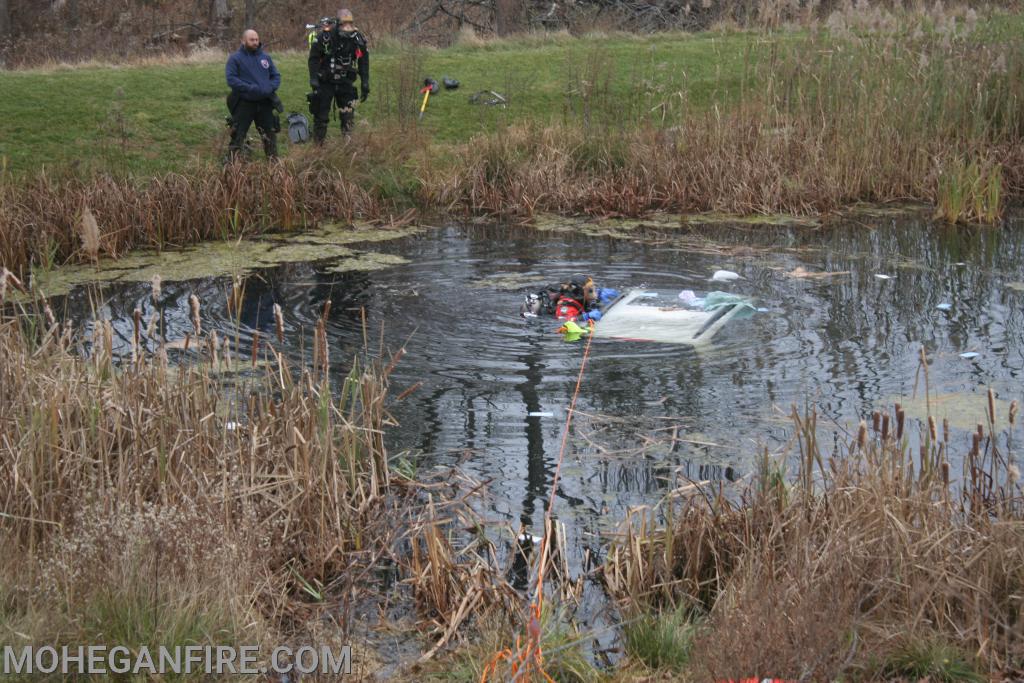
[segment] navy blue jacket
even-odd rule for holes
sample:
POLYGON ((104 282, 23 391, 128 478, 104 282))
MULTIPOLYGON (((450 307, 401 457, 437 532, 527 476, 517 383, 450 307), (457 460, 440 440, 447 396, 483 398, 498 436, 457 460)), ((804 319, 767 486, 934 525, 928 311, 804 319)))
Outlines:
POLYGON ((263 52, 261 45, 255 52, 251 52, 242 45, 239 50, 230 55, 226 64, 226 77, 228 86, 243 99, 250 101, 259 101, 271 97, 280 85, 281 76, 269 55, 263 52))

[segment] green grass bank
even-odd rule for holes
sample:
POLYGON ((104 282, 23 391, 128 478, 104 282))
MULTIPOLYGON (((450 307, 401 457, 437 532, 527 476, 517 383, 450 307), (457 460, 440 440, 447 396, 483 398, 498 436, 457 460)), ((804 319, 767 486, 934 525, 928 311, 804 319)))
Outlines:
MULTIPOLYGON (((433 97, 418 132, 431 141, 447 143, 466 142, 472 135, 523 122, 550 125, 577 114, 574 101, 585 88, 610 102, 592 104, 602 108, 659 101, 673 95, 698 110, 735 101, 740 94, 747 55, 776 40, 752 31, 715 34, 618 35, 577 38, 561 33, 459 46, 443 50, 387 45, 371 52, 371 98, 358 110, 365 129, 373 130, 411 114, 420 104, 418 91, 424 77, 449 75, 461 81, 460 89, 433 97), (494 90, 509 98, 508 108, 469 104, 469 95, 479 90, 494 90)), ((0 73, 0 89, 5 93, 0 110, 7 127, 0 149, 12 172, 22 174, 45 166, 146 174, 181 170, 194 163, 214 162, 226 144, 224 54, 206 53, 190 59, 128 65, 69 65, 0 73), (74 94, 71 107, 57 93, 74 94)), ((307 112, 305 96, 309 89, 305 51, 271 52, 282 74, 281 96, 287 110, 307 112)))
MULTIPOLYGON (((373 53, 371 99, 360 109, 357 133, 345 142, 334 123, 328 146, 287 148, 282 163, 221 166, 226 141, 222 55, 201 55, 184 62, 156 61, 130 66, 81 65, 0 74, 6 96, 0 106, 10 131, 0 142, 0 224, 0 263, 25 278, 31 268, 119 255, 138 247, 158 248, 306 226, 324 220, 392 220, 411 211, 450 215, 498 215, 526 221, 539 212, 634 217, 654 212, 827 215, 855 202, 919 201, 932 204, 945 221, 997 223, 1008 203, 1024 195, 1024 46, 1019 39, 1024 16, 937 8, 913 14, 893 14, 877 8, 834 13, 825 26, 797 31, 571 37, 564 34, 535 35, 494 42, 469 41, 446 51, 387 45, 373 53), (433 97, 423 121, 417 120, 423 76, 459 78, 462 88, 433 97), (469 103, 470 93, 497 90, 509 100, 505 108, 469 103), (86 207, 96 217, 99 233, 84 244, 82 229, 86 207), (53 93, 74 92, 75 107, 55 106, 53 93)), ((288 110, 303 108, 307 82, 303 53, 277 54, 285 78, 281 94, 288 110)))

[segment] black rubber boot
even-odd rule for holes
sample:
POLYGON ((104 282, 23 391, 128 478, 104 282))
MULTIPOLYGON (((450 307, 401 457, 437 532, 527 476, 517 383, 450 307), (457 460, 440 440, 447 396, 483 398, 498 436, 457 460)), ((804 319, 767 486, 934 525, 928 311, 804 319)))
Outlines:
POLYGON ((354 112, 348 111, 350 112, 341 112, 340 117, 341 131, 346 137, 350 137, 354 128, 354 123, 355 117, 354 112))
POLYGON ((276 159, 278 154, 277 147, 276 135, 273 131, 265 134, 261 134, 262 141, 265 154, 268 159, 276 159))

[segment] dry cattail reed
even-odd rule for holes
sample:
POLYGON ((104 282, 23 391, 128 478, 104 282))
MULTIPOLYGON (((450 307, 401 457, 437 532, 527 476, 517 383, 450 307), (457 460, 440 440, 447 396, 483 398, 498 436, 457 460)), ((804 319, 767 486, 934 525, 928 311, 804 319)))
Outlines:
POLYGON ((1010 405, 1009 410, 1008 420, 1010 425, 1014 427, 1018 411, 1018 404, 1017 400, 1013 400, 1010 405))
POLYGON ((890 431, 890 416, 887 411, 882 417, 882 422, 881 437, 883 441, 887 441, 889 437, 890 431))
POLYGON ((282 309, 279 304, 275 303, 273 307, 273 312, 275 320, 275 326, 277 338, 280 344, 284 344, 284 326, 282 309))
POLYGON ((26 288, 20 279, 12 272, 5 269, 6 278, 5 278, 8 283, 22 294, 26 294, 28 293, 26 288))
POLYGON ((861 420, 859 426, 857 438, 857 445, 859 449, 863 451, 867 447, 868 430, 866 421, 861 420))
POLYGON ((990 423, 993 427, 996 423, 995 400, 994 392, 992 388, 989 388, 987 393, 988 405, 988 412, 990 423))
POLYGON ((162 277, 158 274, 154 274, 151 280, 151 297, 154 304, 158 304, 160 298, 162 293, 162 277))
POLYGON ((48 301, 44 298, 44 315, 49 329, 53 329, 57 325, 57 321, 54 314, 52 309, 48 301))
POLYGON ((903 437, 905 421, 905 413, 901 406, 897 404, 896 417, 897 422, 896 437, 897 441, 901 441, 903 437))
POLYGON ((190 294, 189 299, 191 321, 193 325, 195 336, 201 336, 200 302, 198 298, 195 294, 190 294))
POLYGON ((84 250, 89 259, 98 264, 98 259, 100 248, 100 233, 97 221, 89 207, 87 205, 83 211, 79 226, 81 242, 84 250))
POLYGON ((943 443, 948 445, 949 441, 950 431, 950 427, 948 418, 943 418, 943 443))
POLYGON ((872 431, 877 434, 880 431, 881 415, 880 411, 876 410, 872 412, 872 431))
POLYGON ((934 416, 930 415, 928 417, 928 424, 929 430, 930 440, 933 445, 937 442, 938 438, 937 429, 937 425, 934 416))
POLYGON ((252 342, 251 361, 252 367, 256 366, 258 359, 259 350, 260 344, 260 334, 257 330, 253 334, 252 342))
POLYGON ((7 271, 5 267, 0 270, 0 305, 4 302, 6 298, 7 282, 7 271))
POLYGON ((219 341, 216 329, 210 332, 209 344, 209 348, 212 367, 217 367, 219 364, 219 341))

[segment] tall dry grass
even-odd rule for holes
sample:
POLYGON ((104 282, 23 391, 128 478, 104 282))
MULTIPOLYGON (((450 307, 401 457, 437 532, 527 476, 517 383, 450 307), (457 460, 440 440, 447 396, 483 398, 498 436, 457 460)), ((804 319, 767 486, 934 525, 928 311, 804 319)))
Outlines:
MULTIPOLYGON (((205 166, 146 179, 126 178, 108 174, 52 176, 44 172, 21 182, 7 177, 0 180, 0 221, 5 227, 0 234, 0 262, 26 277, 29 264, 49 268, 73 260, 92 259, 93 250, 114 258, 136 248, 166 248, 219 239, 235 239, 272 230, 292 230, 324 220, 352 221, 356 217, 371 219, 386 217, 389 206, 380 195, 374 195, 371 160, 362 158, 352 150, 329 156, 312 150, 286 163, 255 164, 235 163, 221 167, 205 166), (84 234, 81 230, 86 208, 96 223, 84 234)), ((402 159, 404 152, 389 145, 386 153, 402 159)))
MULTIPOLYGON (((47 312, 0 316, 0 538, 11 561, 0 562, 0 631, 5 637, 37 643, 104 642, 110 644, 281 643, 284 638, 320 637, 329 618, 335 637, 350 636, 356 610, 376 603, 380 567, 389 564, 410 588, 404 598, 421 615, 423 631, 449 643, 472 615, 507 608, 510 590, 483 547, 459 541, 452 524, 474 525, 466 500, 452 497, 457 479, 421 484, 392 471, 382 436, 389 423, 388 376, 401 355, 378 361, 356 359, 343 383, 332 385, 326 353, 311 367, 293 367, 265 340, 240 349, 227 330, 202 330, 203 305, 193 296, 193 335, 176 351, 161 338, 159 315, 148 326, 136 312, 130 355, 115 356, 111 322, 97 319, 84 331, 56 321, 44 301, 36 305, 47 312), (428 547, 438 567, 425 571, 412 548, 428 547), (190 362, 171 364, 167 355, 184 353, 190 362), (440 582, 450 587, 444 597, 436 597, 440 582)), ((402 600, 403 591, 391 591, 389 601, 402 600)), ((2 282, 16 284, 6 270, 2 282)))
POLYGON ((924 678, 935 680, 982 680, 982 675, 1021 676, 1024 658, 1024 503, 1011 444, 1017 418, 1015 401, 1008 415, 991 415, 961 448, 932 417, 919 425, 921 449, 913 454, 907 446, 911 425, 897 405, 895 412, 874 415, 870 426, 863 422, 847 451, 825 455, 816 440, 817 416, 792 414, 799 465, 794 484, 766 454, 758 480, 737 500, 695 484, 675 492, 659 510, 635 510, 609 554, 603 572, 608 587, 629 613, 681 608, 701 619, 692 646, 690 670, 700 679, 736 678, 758 672, 802 680, 924 678), (950 451, 965 452, 962 473, 950 465, 950 451), (958 670, 964 679, 944 676, 958 670))
POLYGON ((831 30, 803 38, 769 41, 765 53, 749 56, 738 99, 705 111, 693 110, 685 92, 636 92, 634 97, 615 96, 607 84, 616 81, 616 64, 608 59, 583 65, 577 86, 569 88, 565 122, 556 128, 514 127, 499 135, 481 136, 465 146, 462 165, 448 169, 438 193, 441 205, 496 212, 512 210, 525 215, 540 211, 632 216, 648 211, 725 211, 739 213, 827 213, 854 201, 880 202, 911 199, 937 204, 942 219, 993 223, 1000 218, 1007 199, 1019 197, 1024 187, 1024 160, 1020 145, 1024 124, 1024 53, 1018 41, 995 42, 982 39, 972 15, 924 17, 907 22, 882 13, 836 23, 831 30))

